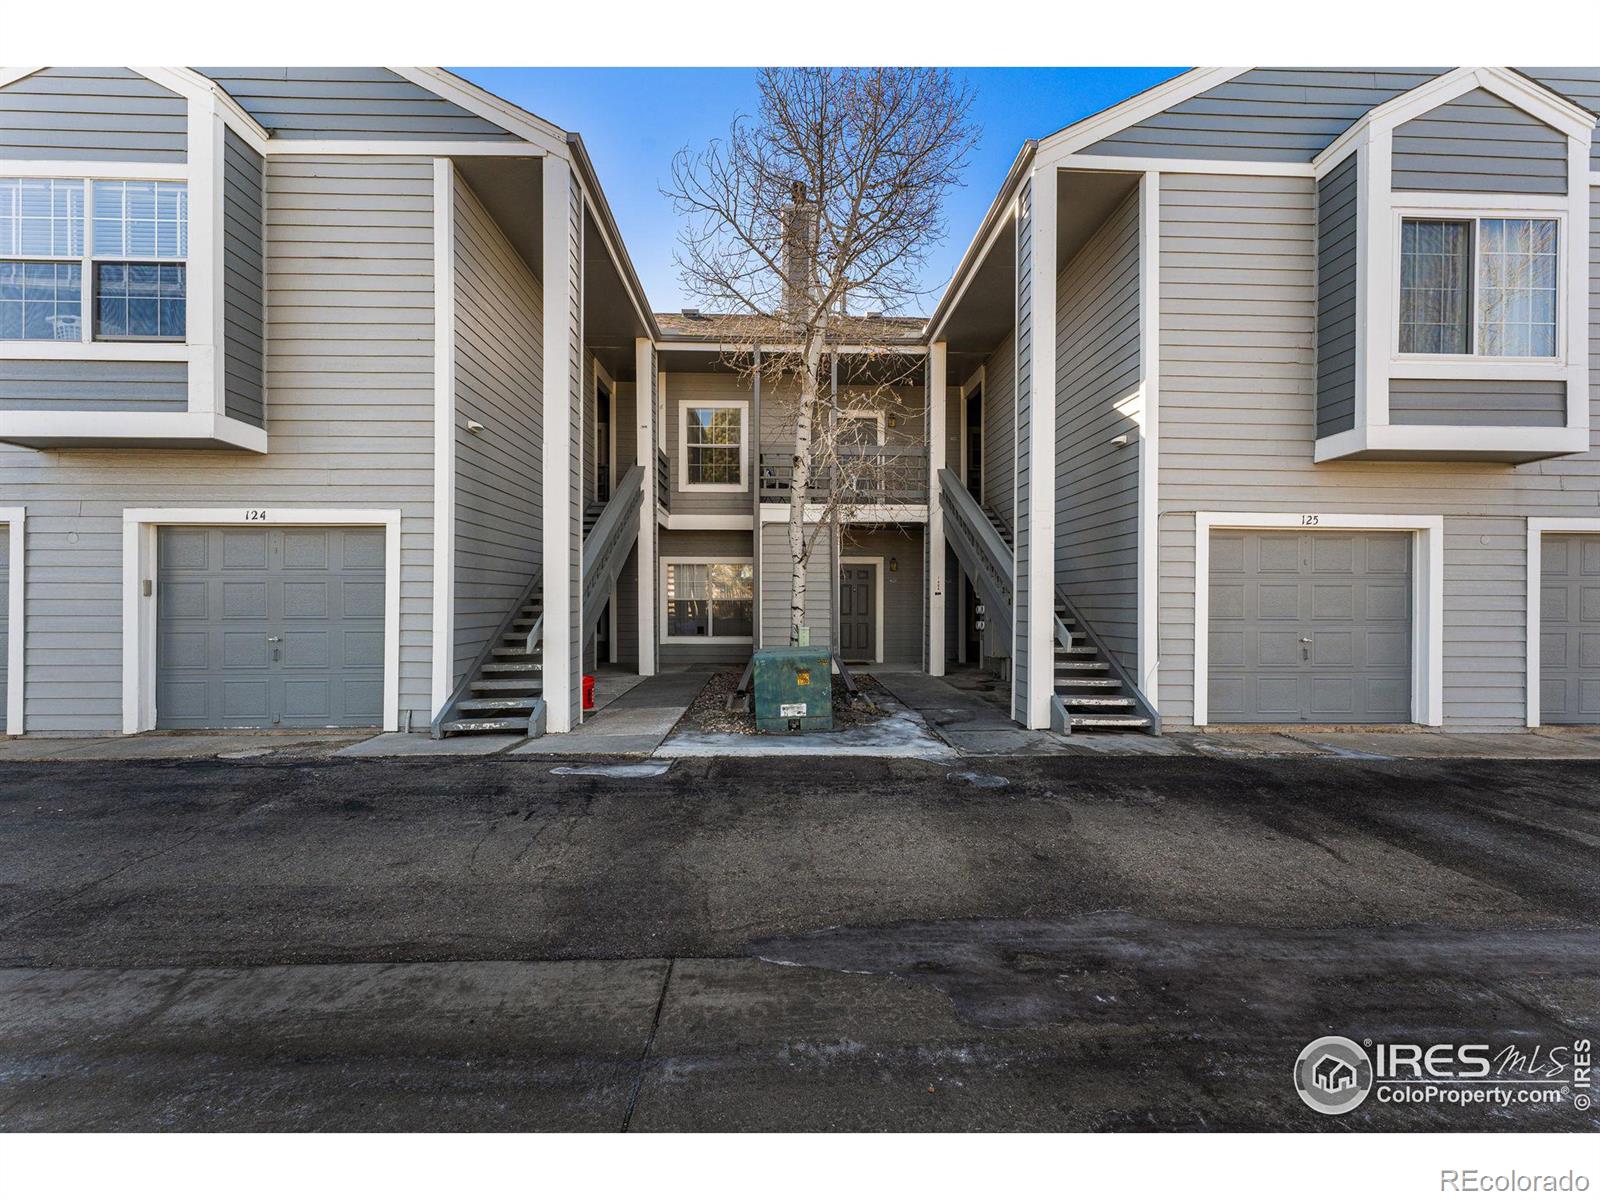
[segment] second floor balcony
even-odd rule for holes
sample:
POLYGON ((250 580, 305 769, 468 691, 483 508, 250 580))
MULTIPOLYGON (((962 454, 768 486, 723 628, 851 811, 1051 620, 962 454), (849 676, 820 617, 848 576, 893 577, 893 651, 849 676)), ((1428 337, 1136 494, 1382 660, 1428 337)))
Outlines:
MULTIPOLYGON (((842 453, 838 470, 812 480, 808 490, 807 503, 824 504, 834 490, 833 474, 841 475, 840 488, 848 505, 924 505, 928 499, 928 459, 925 447, 915 446, 902 448, 882 447, 842 453)), ((762 449, 758 477, 759 501, 764 504, 783 504, 789 501, 794 472, 793 451, 762 449)))

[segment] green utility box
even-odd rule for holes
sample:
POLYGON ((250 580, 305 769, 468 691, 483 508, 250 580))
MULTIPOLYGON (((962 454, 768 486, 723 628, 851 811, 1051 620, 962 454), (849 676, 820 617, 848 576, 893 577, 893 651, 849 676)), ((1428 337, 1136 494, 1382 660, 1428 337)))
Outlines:
POLYGON ((832 729, 832 688, 830 655, 826 648, 799 646, 759 650, 754 653, 752 682, 757 729, 766 733, 787 733, 832 729))

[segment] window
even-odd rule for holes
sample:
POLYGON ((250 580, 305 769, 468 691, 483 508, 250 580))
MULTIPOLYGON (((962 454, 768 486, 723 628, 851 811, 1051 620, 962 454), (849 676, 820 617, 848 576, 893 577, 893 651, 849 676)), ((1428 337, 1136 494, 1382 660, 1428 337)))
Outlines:
POLYGON ((744 405, 735 403, 685 405, 682 411, 682 487, 712 490, 741 491, 744 487, 744 441, 746 410, 744 405))
POLYGON ((1470 355, 1493 357, 1554 357, 1557 352, 1557 222, 1552 219, 1514 218, 1445 219, 1407 218, 1402 220, 1399 322, 1400 353, 1470 355))
POLYGON ((663 565, 664 638, 668 640, 715 640, 747 642, 753 637, 753 568, 749 562, 726 562, 667 560, 663 565))
POLYGON ((844 410, 838 415, 836 428, 839 445, 844 448, 859 450, 875 449, 884 445, 886 436, 886 414, 880 410, 844 410))
POLYGON ((179 182, 24 178, 0 179, 0 340, 183 340, 186 330, 186 261, 188 249, 188 185, 179 182))

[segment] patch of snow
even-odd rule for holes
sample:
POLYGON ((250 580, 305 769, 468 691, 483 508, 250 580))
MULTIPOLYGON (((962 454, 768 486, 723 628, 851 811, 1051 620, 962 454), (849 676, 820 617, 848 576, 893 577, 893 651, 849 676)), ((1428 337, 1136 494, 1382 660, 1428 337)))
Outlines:
POLYGON ((975 787, 987 789, 996 789, 1008 786, 1009 778, 1000 775, 988 774, 972 771, 948 772, 947 779, 954 782, 965 782, 975 787))
POLYGON ((551 773, 555 775, 596 776, 615 778, 653 778, 665 774, 673 764, 670 759, 658 759, 647 762, 615 764, 599 764, 575 766, 559 766, 551 769, 551 773))

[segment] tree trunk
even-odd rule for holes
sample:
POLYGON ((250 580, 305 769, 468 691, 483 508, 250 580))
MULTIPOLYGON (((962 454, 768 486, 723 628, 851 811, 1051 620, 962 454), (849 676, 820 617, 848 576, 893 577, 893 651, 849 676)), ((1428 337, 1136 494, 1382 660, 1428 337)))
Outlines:
POLYGON ((805 508, 810 489, 812 457, 812 430, 817 401, 817 376, 821 358, 819 339, 813 338, 808 341, 804 357, 805 365, 799 381, 800 395, 795 435, 794 458, 789 501, 788 544, 791 560, 791 584, 789 645, 800 645, 801 628, 806 622, 807 571, 810 554, 804 527, 805 508))

